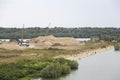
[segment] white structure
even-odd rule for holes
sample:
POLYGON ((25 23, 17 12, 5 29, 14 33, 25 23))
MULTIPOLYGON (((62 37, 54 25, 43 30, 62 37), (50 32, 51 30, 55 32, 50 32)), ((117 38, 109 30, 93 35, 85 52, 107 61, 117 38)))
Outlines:
POLYGON ((5 42, 9 42, 11 40, 9 39, 0 39, 0 41, 5 42))
MULTIPOLYGON (((30 40, 31 39, 23 39, 23 41, 26 42, 30 40)), ((18 39, 21 41, 22 39, 18 39)))
MULTIPOLYGON (((9 42, 11 40, 9 39, 0 39, 0 41, 5 42, 9 42)), ((23 39, 24 42, 26 42, 31 39, 23 39)), ((19 40, 21 40, 20 38, 19 40)))
POLYGON ((76 40, 82 42, 92 40, 89 38, 75 38, 76 40))

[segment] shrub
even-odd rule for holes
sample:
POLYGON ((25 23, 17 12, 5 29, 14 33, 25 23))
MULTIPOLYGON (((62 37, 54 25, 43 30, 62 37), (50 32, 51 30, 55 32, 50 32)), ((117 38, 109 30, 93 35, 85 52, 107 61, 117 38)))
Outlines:
POLYGON ((57 59, 55 59, 47 60, 51 62, 51 64, 44 68, 41 72, 41 77, 48 78, 55 78, 60 76, 63 75, 70 73, 71 70, 74 69, 78 69, 78 65, 77 61, 72 61, 61 58, 57 59))
POLYGON ((117 44, 115 45, 114 46, 114 47, 116 51, 119 50, 120 50, 120 46, 117 44))
POLYGON ((70 65, 69 67, 67 63, 62 65, 61 64, 62 70, 62 75, 70 73, 71 70, 70 65))
POLYGON ((36 61, 36 62, 31 64, 31 63, 28 64, 27 62, 24 66, 24 67, 37 70, 41 70, 45 67, 51 63, 47 62, 40 62, 36 61))
POLYGON ((59 59, 54 59, 53 62, 57 63, 55 62, 59 62, 61 64, 69 63, 71 61, 63 58, 57 58, 59 59))
POLYGON ((69 64, 72 70, 73 69, 78 69, 78 65, 77 61, 70 61, 69 64))
POLYGON ((102 48, 106 48, 106 46, 104 45, 102 46, 100 47, 102 48))
POLYGON ((61 65, 60 67, 60 63, 53 63, 44 68, 41 72, 41 77, 48 78, 55 78, 61 76, 62 70, 61 65))
POLYGON ((77 69, 78 67, 78 65, 76 61, 72 61, 61 58, 59 59, 48 59, 40 60, 36 60, 22 61, 14 63, 2 64, 0 66, 0 80, 16 80, 21 79, 19 78, 26 79, 23 77, 38 77, 51 78, 55 78, 60 76, 66 74, 70 73, 71 69, 77 69))

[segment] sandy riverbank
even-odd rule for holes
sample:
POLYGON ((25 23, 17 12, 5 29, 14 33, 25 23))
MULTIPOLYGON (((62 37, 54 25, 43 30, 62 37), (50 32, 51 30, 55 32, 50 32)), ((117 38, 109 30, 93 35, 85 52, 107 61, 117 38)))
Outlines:
POLYGON ((63 58, 71 60, 77 60, 88 57, 89 56, 102 53, 102 52, 115 48, 112 46, 108 46, 110 47, 96 49, 92 50, 88 50, 84 52, 80 52, 79 54, 67 55, 63 55, 57 56, 54 58, 63 58))

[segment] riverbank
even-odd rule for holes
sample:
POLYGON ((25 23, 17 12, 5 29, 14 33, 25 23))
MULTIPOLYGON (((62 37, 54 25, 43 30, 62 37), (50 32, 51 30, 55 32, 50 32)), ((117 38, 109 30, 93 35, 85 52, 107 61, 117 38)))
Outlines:
POLYGON ((96 54, 97 53, 101 51, 104 51, 105 48, 105 50, 111 45, 107 43, 95 42, 88 41, 87 43, 86 41, 84 45, 80 45, 79 48, 77 45, 77 48, 69 50, 63 49, 54 48, 44 49, 33 49, 17 50, 9 50, 0 48, 0 64, 6 63, 10 63, 15 62, 26 60, 36 60, 48 58, 61 58, 61 57, 66 59, 73 60, 77 60, 82 58, 85 57, 96 54))
MULTIPOLYGON (((111 49, 112 47, 111 48, 107 42, 106 43, 96 42, 89 42, 91 41, 87 42, 83 45, 81 45, 73 50, 72 48, 72 50, 58 49, 54 48, 44 49, 33 49, 17 50, 8 50, 0 48, 0 65, 3 66, 4 70, 3 71, 1 67, 1 72, 6 72, 5 74, 1 73, 0 75, 5 75, 10 74, 10 76, 13 75, 13 76, 17 74, 18 76, 17 78, 20 80, 30 80, 27 78, 34 78, 41 77, 41 73, 40 73, 43 68, 45 68, 44 64, 45 65, 50 64, 50 62, 46 62, 46 60, 44 63, 44 59, 48 59, 59 58, 63 58, 71 60, 76 60, 75 63, 78 60, 88 56, 96 54, 103 51, 111 49), (4 64, 6 66, 7 64, 7 67, 4 68, 4 64), (16 74, 11 74, 11 73, 15 73, 16 74), (23 69, 23 70, 21 69, 22 67, 23 69), (110 47, 106 47, 108 46, 109 46, 110 47), (14 65, 14 69, 13 67, 14 65), (34 75, 31 75, 32 74, 34 75)), ((7 80, 9 79, 2 79, 5 77, 1 77, 0 80, 7 80)), ((56 63, 60 62, 58 61, 55 59, 56 60, 52 60, 56 63)), ((67 68, 66 65, 66 61, 65 63, 65 66, 63 65, 66 69, 67 68)), ((63 63, 65 61, 61 60, 59 61, 63 63)), ((55 68, 52 68, 49 70, 53 69, 55 68)), ((11 76, 10 78, 9 80, 11 80, 11 76)), ((64 71, 66 72, 65 69, 64 71)), ((5 78, 7 78, 6 76, 5 78)), ((14 80, 13 78, 12 80, 14 80)), ((16 78, 15 80, 17 80, 16 78)))
POLYGON ((94 54, 99 54, 103 52, 114 48, 114 46, 109 46, 105 48, 92 49, 88 50, 87 50, 83 52, 79 52, 78 54, 66 55, 61 55, 54 57, 57 58, 64 58, 70 60, 75 60, 76 61, 80 59, 85 58, 89 56, 96 55, 94 54))

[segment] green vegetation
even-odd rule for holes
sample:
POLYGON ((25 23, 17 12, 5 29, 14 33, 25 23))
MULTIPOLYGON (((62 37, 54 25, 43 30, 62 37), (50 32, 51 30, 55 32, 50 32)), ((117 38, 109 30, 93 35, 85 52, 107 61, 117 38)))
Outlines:
POLYGON ((100 47, 102 48, 106 48, 106 46, 104 45, 102 46, 100 47))
POLYGON ((115 50, 118 51, 120 50, 120 44, 118 43, 114 45, 115 50))
MULTIPOLYGON (((62 28, 58 27, 60 28, 50 28, 48 32, 48 33, 57 37, 68 37, 83 38, 98 37, 102 40, 104 41, 105 39, 105 42, 92 42, 90 41, 85 43, 85 45, 81 45, 80 48, 73 50, 68 50, 56 49, 52 48, 40 50, 41 49, 34 49, 16 50, 12 50, 0 49, 0 80, 29 80, 32 78, 40 77, 49 78, 55 78, 64 75, 69 74, 71 70, 79 69, 78 68, 78 64, 76 61, 72 61, 60 58, 61 59, 53 59, 53 57, 61 55, 74 55, 88 50, 102 48, 106 48, 110 43, 106 41, 110 41, 114 40, 116 43, 116 41, 120 41, 120 28, 62 28)), ((16 36, 17 38, 21 38, 22 29, 20 28, 0 28, 0 39, 6 38, 12 38, 16 36)), ((45 35, 45 34, 48 29, 49 28, 25 28, 24 31, 24 38, 33 38, 42 35, 42 36, 45 35)), ((61 45, 56 43, 53 46, 61 45)), ((114 49, 118 49, 118 45, 114 46, 117 47, 114 49)))
POLYGON ((28 80, 32 78, 39 77, 50 78, 54 78, 70 73, 71 70, 79 68, 78 67, 78 63, 76 61, 72 61, 61 58, 59 59, 50 59, 34 60, 28 60, 14 63, 2 64, 0 66, 0 80, 22 80, 26 79, 23 77, 26 77, 27 79, 28 80))
POLYGON ((0 47, 0 80, 30 80, 32 78, 42 77, 47 78, 51 78, 58 77, 64 75, 69 74, 71 70, 74 70, 78 68, 78 63, 75 61, 70 61, 65 59, 59 58, 61 59, 54 59, 52 58, 57 56, 64 55, 75 55, 81 52, 88 51, 92 49, 104 48, 106 45, 106 48, 109 44, 108 43, 94 42, 86 42, 85 45, 81 45, 79 49, 77 50, 70 50, 56 49, 52 48, 46 49, 34 49, 16 50, 11 50, 1 49, 0 47))
MULTIPOLYGON (((83 38, 89 38, 94 36, 98 36, 100 39, 109 41, 114 40, 120 41, 120 28, 88 28, 90 27, 82 28, 64 28, 60 27, 50 28, 42 28, 36 27, 34 28, 25 28, 24 31, 24 38, 32 38, 37 37, 41 35, 43 35, 41 36, 45 35, 47 34, 45 34, 47 30, 49 30, 47 35, 49 35, 49 34, 59 37, 68 37, 83 38)), ((18 38, 22 38, 21 37, 22 32, 23 32, 21 28, 0 28, 0 39, 9 38, 9 39, 14 37, 17 36, 18 38)))
POLYGON ((62 70, 60 63, 53 63, 44 68, 41 72, 41 76, 47 78, 55 78, 61 76, 62 70))

